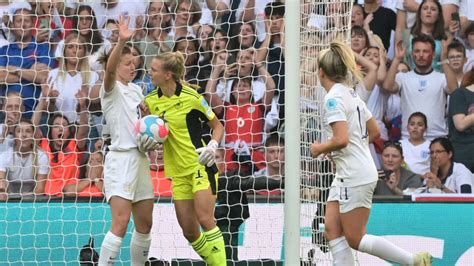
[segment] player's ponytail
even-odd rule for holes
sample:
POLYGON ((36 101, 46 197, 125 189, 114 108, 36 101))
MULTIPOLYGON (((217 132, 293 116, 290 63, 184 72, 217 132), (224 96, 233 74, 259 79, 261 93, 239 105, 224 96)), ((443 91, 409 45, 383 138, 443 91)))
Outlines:
POLYGON ((180 82, 184 77, 185 73, 185 60, 183 55, 179 52, 165 52, 167 53, 163 53, 156 56, 156 59, 160 60, 162 63, 163 70, 167 71, 171 71, 173 74, 173 78, 176 82, 180 82))
POLYGON ((342 83, 352 86, 354 85, 362 80, 362 74, 358 69, 356 63, 354 55, 350 47, 344 43, 340 41, 334 41, 330 44, 330 48, 325 50, 321 51, 318 61, 319 66, 329 78, 335 82, 342 83))

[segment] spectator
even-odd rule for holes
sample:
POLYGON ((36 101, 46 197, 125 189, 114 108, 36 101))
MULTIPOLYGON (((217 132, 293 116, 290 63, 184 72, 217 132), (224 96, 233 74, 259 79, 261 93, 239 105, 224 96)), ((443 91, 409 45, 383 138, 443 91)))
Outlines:
POLYGON ((171 179, 165 176, 163 156, 163 146, 159 146, 158 150, 149 152, 149 158, 152 163, 150 168, 151 172, 155 196, 172 197, 172 183, 171 179))
POLYGON ((199 66, 199 43, 198 39, 191 37, 182 37, 177 39, 175 45, 173 49, 174 52, 178 51, 182 53, 185 59, 185 64, 186 70, 184 78, 185 81, 191 84, 199 85, 200 87, 204 89, 211 72, 211 66, 199 66))
POLYGON ((408 29, 411 29, 415 23, 420 5, 423 0, 408 0, 406 1, 397 1, 396 10, 397 19, 396 30, 395 43, 402 41, 404 32, 408 29))
POLYGON ((445 22, 445 27, 447 28, 452 21, 452 13, 457 13, 461 10, 459 10, 461 2, 466 2, 470 0, 441 0, 439 1, 442 5, 442 10, 443 18, 445 22))
POLYGON ((224 61, 216 59, 217 62, 213 63, 213 72, 216 68, 223 72, 218 74, 219 77, 223 73, 222 78, 220 78, 216 88, 217 95, 224 101, 230 101, 231 89, 233 85, 233 78, 237 77, 239 78, 252 77, 252 93, 255 101, 261 100, 265 94, 267 84, 265 82, 264 78, 256 75, 255 72, 257 63, 262 64, 264 62, 255 62, 255 49, 251 48, 242 50, 239 50, 234 58, 232 55, 228 55, 224 61), (235 61, 231 60, 235 58, 235 61))
MULTIPOLYGON (((75 95, 79 103, 80 117, 79 124, 76 130, 67 117, 60 113, 55 113, 50 116, 48 122, 48 132, 45 136, 38 130, 36 134, 38 138, 41 138, 40 146, 48 155, 50 160, 51 170, 50 175, 46 183, 45 193, 54 196, 76 196, 78 192, 77 187, 80 174, 80 168, 83 162, 84 156, 84 152, 87 148, 88 135, 89 131, 89 115, 86 96, 82 91, 75 95)), ((41 114, 46 109, 49 102, 47 98, 43 97, 40 101, 33 116, 33 123, 36 127, 40 124, 41 114)), ((49 95, 50 86, 46 84, 42 85, 43 95, 49 95)))
POLYGON ((204 24, 213 25, 217 25, 222 26, 223 23, 232 23, 236 21, 229 21, 229 17, 227 16, 223 18, 225 20, 221 21, 221 18, 225 15, 230 13, 231 2, 234 2, 234 0, 207 0, 202 2, 202 15, 199 22, 202 26, 204 24))
POLYGON ((474 22, 470 22, 465 31, 466 38, 465 39, 467 63, 466 62, 465 67, 464 71, 467 72, 472 68, 474 67, 474 22))
POLYGON ((407 41, 412 45, 407 46, 409 52, 405 61, 414 69, 416 65, 416 59, 411 55, 414 48, 413 42, 413 38, 422 35, 427 35, 433 38, 435 43, 434 52, 434 56, 432 60, 432 65, 435 70, 440 71, 442 67, 438 64, 441 60, 442 48, 442 40, 448 39, 444 29, 445 23, 442 14, 442 7, 438 0, 424 0, 420 5, 417 14, 415 23, 411 29, 411 35, 407 41))
POLYGON ((425 137, 428 125, 427 119, 426 115, 420 112, 416 112, 411 114, 408 120, 407 130, 409 135, 409 138, 401 140, 401 145, 403 148, 405 156, 405 162, 409 170, 417 174, 421 175, 429 171, 430 164, 429 157, 429 147, 430 143, 425 137))
POLYGON ((144 65, 144 57, 141 52, 141 51, 138 46, 131 46, 130 49, 131 47, 132 56, 134 57, 133 62, 135 65, 135 77, 132 82, 133 83, 139 86, 142 88, 143 94, 146 95, 155 89, 152 83, 150 75, 147 72, 144 65))
POLYGON ((463 164, 454 162, 453 160, 453 156, 455 152, 451 143, 448 138, 436 138, 431 142, 430 147, 431 161, 430 172, 427 172, 423 177, 430 192, 435 192, 440 191, 446 193, 472 193, 473 179, 474 179, 473 175, 463 164))
POLYGON ((460 3, 459 10, 461 26, 461 32, 465 32, 465 30, 470 24, 474 23, 474 10, 472 9, 473 5, 474 4, 472 0, 461 0, 460 3))
POLYGON ((42 1, 34 5, 35 7, 36 21, 34 22, 35 28, 32 33, 36 36, 38 43, 46 42, 50 42, 55 44, 66 37, 71 31, 73 26, 73 20, 68 16, 61 15, 59 12, 59 8, 63 7, 61 3, 53 3, 50 1, 42 1))
POLYGON ((102 31, 102 34, 104 38, 108 40, 111 44, 113 46, 118 42, 119 32, 118 23, 116 20, 110 19, 106 21, 105 27, 102 31))
POLYGON ((48 177, 49 169, 49 160, 47 154, 37 146, 34 136, 35 129, 33 125, 29 120, 23 119, 15 128, 15 142, 13 147, 3 152, 0 158, 0 199, 2 193, 7 193, 9 197, 36 196, 44 193, 45 189, 45 183, 48 177))
POLYGON ((26 2, 17 2, 5 1, 1 1, 0 4, 0 14, 2 14, 3 18, 0 25, 0 48, 9 44, 11 40, 10 39, 10 29, 12 21, 13 12, 16 10, 20 9, 24 9, 31 10, 31 7, 29 3, 25 1, 26 2))
POLYGON ((114 0, 101 0, 97 1, 82 1, 85 2, 89 2, 96 15, 98 29, 104 28, 105 24, 108 19, 113 19, 117 21, 121 15, 131 18, 130 27, 133 29, 138 29, 143 26, 145 11, 147 7, 147 2, 149 1, 135 0, 120 1, 114 0))
POLYGON ((267 3, 265 10, 265 18, 267 22, 266 27, 267 34, 261 49, 258 50, 256 59, 256 63, 259 63, 263 61, 267 62, 267 68, 276 86, 275 97, 272 108, 278 105, 277 109, 279 115, 279 119, 275 129, 269 129, 270 132, 276 130, 284 123, 285 113, 285 98, 284 94, 285 90, 285 60, 284 56, 285 52, 285 40, 284 36, 285 30, 285 23, 284 19, 285 11, 285 7, 284 3, 278 2, 267 3))
POLYGON ((380 2, 376 0, 364 0, 364 10, 367 15, 368 16, 372 15, 373 17, 369 24, 371 30, 382 39, 383 44, 385 49, 388 51, 390 47, 390 43, 392 31, 395 32, 396 26, 396 14, 392 10, 385 7, 381 6, 380 2))
POLYGON ((0 124, 0 154, 12 148, 14 144, 14 139, 15 127, 19 124, 22 114, 24 110, 23 100, 19 92, 12 92, 7 93, 3 104, 2 109, 5 115, 5 119, 3 124, 0 124))
POLYGON ((199 42, 199 51, 201 55, 199 61, 201 62, 205 60, 206 57, 207 59, 211 57, 211 56, 207 54, 210 53, 210 42, 213 38, 214 32, 215 34, 216 29, 213 25, 203 24, 201 24, 197 29, 197 38, 199 42))
MULTIPOLYGON (((373 66, 367 65, 367 63, 363 64, 364 84, 366 89, 371 94, 367 97, 363 97, 359 92, 360 99, 369 98, 365 100, 368 108, 379 125, 380 133, 380 137, 370 144, 371 153, 378 169, 381 165, 380 160, 380 154, 382 153, 383 143, 388 140, 389 140, 388 131, 383 121, 390 94, 381 89, 384 80, 386 76, 387 69, 386 68, 386 59, 387 61, 385 50, 383 47, 371 46, 363 52, 363 57, 371 62, 373 66)), ((356 57, 357 61, 362 62, 361 59, 357 59, 362 56, 357 54, 356 57)))
MULTIPOLYGON (((91 7, 87 5, 80 5, 77 10, 77 14, 74 18, 74 26, 75 32, 84 38, 86 42, 90 47, 88 50, 90 51, 90 55, 88 57, 90 66, 93 71, 98 71, 100 76, 103 69, 102 65, 98 60, 102 55, 109 52, 112 48, 112 44, 108 40, 103 38, 98 28, 95 14, 91 7)), ((64 41, 59 42, 54 55, 58 58, 64 54, 64 41)))
MULTIPOLYGON (((352 12, 351 17, 351 24, 353 28, 353 26, 357 26, 364 27, 366 24, 368 27, 368 23, 364 23, 366 22, 366 15, 363 6, 360 5, 356 3, 354 3, 351 12, 352 12)), ((371 28, 367 29, 370 30, 370 29, 371 28)))
POLYGON ((384 89, 394 94, 400 92, 401 98, 402 122, 402 139, 408 137, 407 125, 409 116, 413 113, 419 111, 427 115, 430 125, 427 131, 427 138, 432 139, 442 136, 447 136, 447 132, 445 112, 445 107, 447 103, 447 95, 453 92, 457 86, 456 81, 450 73, 453 71, 447 65, 443 65, 446 76, 432 69, 432 60, 435 50, 435 41, 429 36, 425 35, 421 35, 414 38, 412 42, 413 48, 412 56, 415 60, 416 68, 409 72, 396 74, 398 66, 405 54, 406 50, 402 42, 398 43, 396 49, 396 56, 393 61, 383 85, 384 89))
MULTIPOLYGON (((242 160, 247 160, 252 154, 253 149, 259 147, 263 142, 265 113, 270 109, 273 98, 275 87, 274 83, 265 67, 261 64, 257 65, 259 73, 264 79, 264 83, 266 86, 265 94, 262 99, 256 101, 252 87, 253 79, 250 77, 234 79, 231 89, 231 95, 229 101, 223 101, 216 93, 216 86, 219 75, 225 67, 226 57, 226 53, 221 53, 217 58, 208 83, 206 89, 206 97, 216 115, 222 118, 225 122, 225 146, 229 149, 226 155, 226 161, 230 162, 233 161, 239 162, 239 156, 243 154, 242 160)), ((233 164, 230 169, 237 169, 238 165, 233 164)))
POLYGON ((449 133, 449 137, 455 151, 454 156, 454 161, 465 165, 472 172, 474 172, 474 67, 470 72, 466 73, 461 87, 459 88, 451 95, 449 103, 449 115, 448 119, 449 133))
MULTIPOLYGON (((255 177, 266 177, 269 179, 278 181, 282 182, 284 181, 283 177, 285 172, 285 156, 284 149, 285 143, 283 138, 278 137, 277 133, 275 133, 265 140, 265 159, 266 167, 254 173, 255 177)), ((283 190, 275 188, 271 191, 266 187, 256 193, 263 195, 279 195, 283 193, 283 190)))
POLYGON ((75 33, 71 33, 64 41, 64 45, 65 49, 59 58, 59 67, 51 71, 49 74, 48 80, 51 87, 50 95, 42 95, 50 98, 50 106, 49 110, 58 111, 64 114, 68 119, 74 123, 78 121, 79 117, 77 113, 78 101, 75 95, 81 91, 87 96, 88 100, 93 100, 96 105, 100 101, 98 96, 101 83, 99 76, 96 72, 91 70, 87 56, 89 55, 89 46, 84 37, 75 33), (96 96, 93 98, 90 96, 96 96))
POLYGON ((32 33, 33 23, 32 14, 30 10, 24 9, 19 9, 14 12, 11 27, 11 32, 16 40, 8 45, 0 48, 0 83, 7 84, 0 89, 0 95, 4 96, 8 91, 15 91, 21 93, 24 100, 25 112, 25 117, 31 117, 31 112, 35 107, 37 99, 40 95, 41 89, 39 85, 45 83, 47 78, 50 67, 55 66, 55 61, 48 43, 38 44, 32 33))
POLYGON ((396 195, 400 196, 404 195, 404 191, 407 189, 415 189, 422 186, 422 177, 415 173, 402 167, 404 160, 403 151, 400 143, 389 141, 385 143, 382 153, 382 157, 383 167, 382 171, 379 171, 380 174, 374 194, 377 195, 396 195))
POLYGON ((223 235, 226 248, 226 252, 227 260, 238 261, 239 228, 250 216, 248 203, 247 192, 254 190, 271 190, 283 188, 283 178, 273 179, 266 176, 257 177, 253 176, 248 172, 235 170, 231 171, 226 171, 224 149, 218 149, 216 155, 216 163, 218 167, 220 176, 218 183, 217 205, 215 209, 215 217, 218 225, 223 235))
POLYGON ((358 26, 354 26, 352 27, 351 28, 351 48, 355 53, 362 54, 371 44, 369 40, 369 37, 366 31, 362 27, 358 26))
POLYGON ((447 50, 446 53, 447 61, 449 65, 453 71, 454 76, 455 75, 458 86, 460 86, 462 82, 464 75, 464 66, 467 60, 466 55, 466 50, 465 46, 461 43, 457 41, 454 41, 447 46, 447 48, 442 48, 447 50))
POLYGON ((155 1, 151 1, 148 7, 145 25, 145 38, 139 42, 140 48, 145 58, 145 68, 149 70, 153 58, 158 54, 171 51, 174 45, 173 37, 169 34, 172 29, 172 25, 171 16, 167 2, 155 1))
POLYGON ((85 166, 85 170, 84 174, 82 178, 78 180, 77 187, 78 196, 83 197, 103 197, 103 176, 104 154, 100 151, 96 151, 91 154, 87 163, 85 166))
POLYGON ((228 50, 228 38, 221 29, 213 29, 213 30, 208 37, 203 37, 206 35, 202 33, 200 39, 201 43, 200 50, 201 56, 199 64, 200 67, 207 68, 212 67, 216 58, 219 53, 224 52, 228 52, 229 54, 228 61, 234 62, 235 58, 232 53, 228 50))
POLYGON ((201 17, 201 8, 199 4, 195 1, 189 0, 176 0, 178 1, 173 1, 170 7, 171 12, 174 16, 173 25, 172 31, 168 34, 176 40, 182 37, 187 37, 189 36, 196 37, 195 31, 192 27, 198 27, 198 23, 201 17))
POLYGON ((263 44, 257 40, 256 31, 255 27, 254 22, 250 21, 246 22, 237 23, 234 29, 237 31, 230 35, 232 36, 230 43, 231 47, 228 48, 233 51, 243 49, 254 47, 255 48, 259 48, 263 44))

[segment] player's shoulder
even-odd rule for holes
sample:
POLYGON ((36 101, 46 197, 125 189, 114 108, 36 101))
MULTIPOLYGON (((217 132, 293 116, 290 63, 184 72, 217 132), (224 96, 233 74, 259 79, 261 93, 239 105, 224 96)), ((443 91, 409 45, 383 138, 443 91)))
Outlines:
POLYGON ((189 84, 184 83, 180 85, 182 86, 182 88, 181 92, 185 97, 189 97, 197 99, 200 99, 201 97, 201 96, 194 87, 193 87, 189 84))

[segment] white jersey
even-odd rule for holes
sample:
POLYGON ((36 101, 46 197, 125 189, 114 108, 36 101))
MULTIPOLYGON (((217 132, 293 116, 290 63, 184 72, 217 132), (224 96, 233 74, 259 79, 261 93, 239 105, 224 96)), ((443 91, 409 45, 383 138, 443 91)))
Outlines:
POLYGON ((49 173, 50 163, 49 157, 43 150, 39 149, 36 150, 36 154, 30 154, 24 157, 19 155, 12 147, 0 156, 0 172, 4 172, 7 173, 7 179, 9 183, 9 193, 29 193, 34 192, 36 181, 34 174, 36 169, 36 173, 39 175, 45 175, 49 173))
POLYGON ((467 167, 460 163, 453 163, 453 166, 451 175, 447 177, 446 181, 444 185, 449 189, 456 192, 457 193, 461 193, 461 186, 464 185, 470 185, 471 187, 471 193, 473 192, 472 191, 474 179, 473 175, 467 167))
POLYGON ((139 105, 144 99, 141 88, 139 86, 132 83, 125 85, 116 80, 113 90, 107 93, 102 85, 100 93, 101 99, 101 103, 107 125, 110 131, 111 143, 109 149, 113 151, 125 151, 137 148, 135 126, 141 116, 139 105))
POLYGON ((430 171, 430 151, 429 147, 431 142, 426 139, 424 143, 414 146, 408 139, 401 140, 401 145, 403 149, 404 160, 411 171, 417 174, 422 175, 430 171))
POLYGON ((408 138, 408 133, 407 126, 410 115, 415 112, 423 112, 427 117, 428 124, 427 133, 427 139, 431 140, 437 137, 448 135, 446 114, 447 96, 447 82, 444 74, 434 71, 427 74, 419 74, 414 71, 404 73, 398 73, 396 76, 396 82, 400 88, 401 101, 402 119, 402 139, 408 138))
MULTIPOLYGON (((79 117, 77 111, 78 100, 75 95, 79 92, 84 84, 80 71, 73 76, 66 72, 63 78, 58 68, 57 68, 50 71, 49 76, 50 81, 51 79, 51 84, 54 89, 58 90, 59 94, 56 100, 56 105, 57 109, 63 113, 68 119, 72 123, 79 121, 79 117)), ((91 87, 95 85, 99 79, 99 75, 95 71, 90 71, 90 79, 85 85, 91 87)))
POLYGON ((367 184, 377 181, 377 170, 370 153, 368 140, 369 140, 366 123, 372 116, 366 105, 352 89, 343 85, 338 83, 333 86, 325 97, 324 104, 324 125, 327 136, 332 137, 332 130, 330 125, 335 122, 342 121, 346 121, 348 125, 349 135, 349 144, 344 148, 340 150, 332 152, 332 157, 336 165, 336 177, 333 182, 332 186, 351 187, 367 184))

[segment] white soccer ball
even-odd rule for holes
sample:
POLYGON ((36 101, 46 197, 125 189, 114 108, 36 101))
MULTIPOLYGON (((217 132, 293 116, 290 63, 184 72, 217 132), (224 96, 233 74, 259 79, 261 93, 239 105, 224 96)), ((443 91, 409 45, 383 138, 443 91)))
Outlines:
POLYGON ((169 135, 169 128, 167 122, 162 118, 158 116, 154 115, 149 115, 140 119, 137 123, 135 127, 137 134, 145 134, 152 138, 160 143, 164 143, 169 135))

